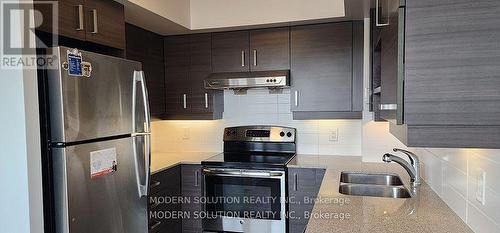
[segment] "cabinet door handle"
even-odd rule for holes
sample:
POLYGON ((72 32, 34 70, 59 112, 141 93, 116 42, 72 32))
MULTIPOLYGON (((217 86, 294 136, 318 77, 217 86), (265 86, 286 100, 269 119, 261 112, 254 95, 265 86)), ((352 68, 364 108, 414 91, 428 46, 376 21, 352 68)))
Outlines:
POLYGON ((83 5, 79 4, 81 5, 77 5, 78 15, 78 27, 75 29, 78 31, 84 30, 84 10, 83 5))
POLYGON ((253 65, 256 66, 257 66, 257 51, 255 48, 253 51, 253 65))
POLYGON ((156 201, 158 202, 154 202, 154 204, 150 205, 150 210, 153 210, 158 207, 161 203, 162 202, 156 201))
POLYGON ((298 173, 294 173, 294 187, 293 185, 294 191, 296 191, 298 190, 298 173))
POLYGON ((198 171, 195 171, 195 187, 198 187, 199 185, 199 179, 200 171, 196 170, 198 171))
POLYGON ((294 103, 297 108, 298 106, 298 92, 296 89, 294 96, 294 103))
POLYGON ((152 230, 158 227, 162 222, 160 221, 156 221, 152 226, 151 224, 150 230, 152 230))
POLYGON ((387 26, 389 25, 389 21, 388 19, 387 23, 380 23, 379 20, 379 13, 380 15, 379 8, 379 1, 381 0, 376 0, 376 9, 375 7, 376 11, 376 16, 375 23, 377 27, 387 26))
POLYGON ((385 111, 390 110, 397 110, 398 108, 397 109, 397 104, 380 104, 379 106, 379 110, 385 111))
POLYGON ((241 52, 241 66, 244 67, 245 65, 245 52, 243 49, 241 52))
POLYGON ((209 106, 208 103, 208 93, 205 93, 205 108, 209 109, 208 108, 209 106))
POLYGON ((162 183, 159 181, 154 181, 150 186, 150 188, 153 188, 158 186, 162 183))
POLYGON ((183 108, 186 109, 187 107, 187 94, 183 94, 183 108))
POLYGON ((93 31, 90 33, 95 34, 99 33, 98 32, 98 17, 97 13, 98 14, 96 9, 94 9, 92 10, 93 18, 93 31))

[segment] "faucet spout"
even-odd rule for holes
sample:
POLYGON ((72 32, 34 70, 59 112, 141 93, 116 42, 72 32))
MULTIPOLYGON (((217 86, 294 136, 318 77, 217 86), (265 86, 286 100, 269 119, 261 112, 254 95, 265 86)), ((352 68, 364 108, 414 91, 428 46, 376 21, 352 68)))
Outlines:
POLYGON ((384 153, 382 160, 387 163, 393 162, 397 163, 403 167, 409 174, 411 179, 411 183, 413 186, 417 186, 421 184, 420 178, 419 167, 414 166, 420 163, 415 162, 418 161, 418 157, 415 156, 416 159, 411 159, 410 157, 410 160, 412 164, 410 164, 405 160, 402 158, 398 156, 387 153, 385 155, 384 153))

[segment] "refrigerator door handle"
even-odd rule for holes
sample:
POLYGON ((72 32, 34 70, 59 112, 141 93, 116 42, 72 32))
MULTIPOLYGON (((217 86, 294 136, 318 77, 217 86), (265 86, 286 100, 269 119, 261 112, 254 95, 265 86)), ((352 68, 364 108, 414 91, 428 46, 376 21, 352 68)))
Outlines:
MULTIPOLYGON (((150 121, 151 123, 150 116, 150 112, 148 96, 145 79, 144 76, 144 72, 142 71, 134 71, 134 86, 135 86, 137 82, 141 82, 141 87, 143 103, 144 107, 144 116, 145 120, 144 125, 144 132, 149 133, 150 131, 150 121)), ((134 113, 133 111, 134 117, 136 113, 135 110, 135 99, 134 97, 133 107, 134 113)), ((136 130, 134 127, 134 132, 136 132, 136 130)), ((136 89, 134 87, 134 91, 134 93, 136 89)), ((135 125, 135 120, 134 123, 135 125)))
POLYGON ((132 135, 133 139, 133 145, 135 161, 135 166, 139 197, 146 196, 148 195, 149 185, 150 159, 150 148, 151 144, 150 139, 150 117, 148 96, 146 86, 144 75, 143 71, 134 71, 133 91, 132 96, 132 115, 133 131, 132 135), (136 125, 136 109, 137 87, 137 82, 141 83, 141 89, 144 108, 144 132, 137 132, 136 125), (137 137, 144 137, 144 156, 145 168, 144 172, 145 180, 143 184, 140 179, 140 173, 138 164, 139 158, 137 158, 137 137))

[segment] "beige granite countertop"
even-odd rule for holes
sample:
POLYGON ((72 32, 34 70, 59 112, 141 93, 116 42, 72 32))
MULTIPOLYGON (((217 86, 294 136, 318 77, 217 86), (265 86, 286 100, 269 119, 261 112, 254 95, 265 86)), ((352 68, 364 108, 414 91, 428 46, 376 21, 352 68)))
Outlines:
POLYGON ((349 196, 341 194, 338 192, 340 172, 345 171, 358 171, 391 172, 399 174, 408 188, 409 177, 406 171, 397 164, 373 163, 363 163, 360 157, 303 155, 299 155, 290 167, 312 167, 325 168, 326 170, 318 196, 317 201, 311 213, 306 233, 333 232, 361 232, 372 233, 376 232, 385 233, 395 232, 414 233, 435 233, 448 232, 453 233, 472 232, 468 226, 455 214, 425 182, 419 187, 416 195, 411 198, 405 199, 349 196))
POLYGON ((201 161, 211 157, 220 153, 221 152, 162 152, 164 153, 153 152, 151 155, 151 173, 155 173, 160 171, 165 170, 174 166, 182 163, 193 164, 201 164, 201 161))

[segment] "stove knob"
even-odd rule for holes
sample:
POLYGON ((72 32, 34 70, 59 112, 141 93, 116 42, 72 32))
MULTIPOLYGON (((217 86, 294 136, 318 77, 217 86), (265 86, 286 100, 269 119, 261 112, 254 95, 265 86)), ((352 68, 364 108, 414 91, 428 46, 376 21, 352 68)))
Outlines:
POLYGON ((292 135, 291 131, 290 133, 289 131, 287 134, 287 137, 291 137, 292 135))
POLYGON ((284 132, 280 132, 280 136, 283 137, 285 136, 285 133, 284 132))

